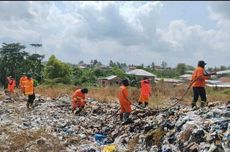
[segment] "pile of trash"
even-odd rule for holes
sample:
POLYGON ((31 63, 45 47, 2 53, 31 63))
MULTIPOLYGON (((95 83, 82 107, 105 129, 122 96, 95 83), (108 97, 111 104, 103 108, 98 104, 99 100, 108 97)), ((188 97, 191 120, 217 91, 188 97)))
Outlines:
POLYGON ((211 105, 202 109, 193 110, 189 107, 178 105, 164 112, 153 112, 147 108, 144 109, 133 106, 133 111, 130 116, 134 123, 121 123, 119 117, 119 106, 117 102, 113 101, 105 103, 99 102, 92 99, 88 99, 87 105, 81 113, 74 115, 71 110, 70 97, 65 96, 55 99, 48 98, 37 95, 33 109, 26 109, 26 98, 22 97, 13 100, 7 96, 0 101, 0 151, 35 151, 61 151, 98 152, 116 152, 132 151, 155 152, 194 152, 198 151, 205 152, 226 152, 230 151, 230 103, 227 102, 223 104, 211 105))

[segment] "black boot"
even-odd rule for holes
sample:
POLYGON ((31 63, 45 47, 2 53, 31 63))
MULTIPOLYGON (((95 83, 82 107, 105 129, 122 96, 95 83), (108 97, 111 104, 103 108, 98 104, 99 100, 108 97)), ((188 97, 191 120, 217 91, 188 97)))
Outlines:
POLYGON ((121 123, 123 120, 123 113, 121 113, 119 114, 120 118, 121 123))
POLYGON ((81 106, 77 111, 76 109, 75 115, 79 114, 83 109, 81 106))
POLYGON ((125 122, 129 117, 130 113, 129 112, 125 112, 124 115, 125 122))
POLYGON ((30 105, 27 101, 26 107, 27 105, 27 109, 29 109, 29 105, 30 105))
POLYGON ((205 107, 206 103, 205 101, 201 101, 201 108, 205 107))
POLYGON ((192 108, 196 107, 196 103, 194 102, 192 102, 191 106, 192 108))
POLYGON ((124 115, 125 121, 121 124, 123 125, 125 125, 130 124, 135 122, 130 118, 129 119, 130 113, 128 112, 127 111, 124 115))
POLYGON ((145 101, 145 107, 149 106, 148 105, 147 101, 146 103, 145 101))

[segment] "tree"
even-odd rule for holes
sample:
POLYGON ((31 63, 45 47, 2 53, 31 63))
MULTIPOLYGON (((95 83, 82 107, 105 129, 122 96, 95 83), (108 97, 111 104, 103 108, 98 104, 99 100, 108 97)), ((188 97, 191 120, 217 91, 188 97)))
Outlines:
POLYGON ((78 64, 81 64, 79 65, 84 64, 84 62, 82 59, 81 62, 80 60, 78 64))
POLYGON ((111 67, 115 66, 115 63, 111 60, 110 59, 109 66, 111 67))
POLYGON ((161 66, 164 70, 167 66, 167 63, 164 61, 162 61, 161 66))
POLYGON ((118 67, 117 66, 115 67, 111 67, 113 68, 109 70, 109 74, 113 75, 117 75, 119 77, 124 78, 125 76, 125 72, 118 67))
POLYGON ((186 69, 186 65, 183 63, 179 63, 178 65, 177 63, 176 71, 177 71, 179 75, 181 75, 185 74, 186 69))
POLYGON ((41 45, 43 44, 29 44, 33 47, 35 47, 35 50, 34 51, 36 55, 36 49, 43 46, 41 45))
MULTIPOLYGON (((0 78, 2 83, 4 84, 5 82, 5 78, 10 75, 14 77, 14 79, 15 77, 17 84, 19 79, 23 73, 29 73, 36 77, 35 78, 35 79, 41 76, 42 75, 43 67, 41 63, 44 56, 37 54, 33 54, 31 55, 27 52, 23 50, 26 48, 25 46, 20 44, 21 43, 12 43, 6 44, 8 43, 3 43, 2 46, 2 48, 0 48, 0 66, 1 76, 0 78)), ((41 80, 40 78, 39 81, 41 80)))
POLYGON ((70 66, 64 63, 59 60, 53 55, 49 58, 49 59, 47 64, 45 68, 45 74, 46 82, 51 83, 62 83, 67 84, 71 83, 71 70, 70 66))
POLYGON ((151 68, 154 69, 155 69, 155 63, 153 61, 151 64, 151 68))
POLYGON ((28 69, 25 71, 29 71, 32 75, 34 79, 35 78, 39 83, 43 78, 43 74, 40 74, 43 72, 44 66, 42 63, 43 58, 44 60, 44 55, 34 54, 31 55, 27 57, 25 62, 27 63, 24 65, 30 65, 25 67, 28 69))
POLYGON ((220 70, 227 70, 227 67, 222 65, 221 67, 220 65, 220 70))

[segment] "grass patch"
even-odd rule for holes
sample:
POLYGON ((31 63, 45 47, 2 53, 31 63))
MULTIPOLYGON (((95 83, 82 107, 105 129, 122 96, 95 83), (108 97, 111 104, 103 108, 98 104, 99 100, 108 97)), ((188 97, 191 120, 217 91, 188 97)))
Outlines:
MULTIPOLYGON (((152 86, 152 95, 149 101, 149 105, 152 107, 164 107, 169 105, 172 104, 170 98, 174 97, 181 98, 185 92, 188 86, 187 84, 176 85, 164 83, 159 83, 152 86)), ((53 98, 59 97, 65 95, 72 96, 73 92, 78 88, 81 88, 81 86, 77 86, 69 85, 57 84, 59 85, 44 85, 37 87, 36 88, 36 92, 44 96, 47 96, 53 98)), ((117 96, 119 90, 119 86, 99 87, 89 86, 88 88, 89 90, 89 94, 88 92, 87 97, 93 98, 101 102, 105 102, 118 101, 117 96)), ((209 102, 224 101, 229 100, 230 96, 230 90, 228 89, 220 89, 216 90, 213 88, 206 88, 207 96, 209 102)), ((128 88, 129 90, 130 100, 135 103, 139 100, 140 89, 135 87, 130 87, 128 88)), ((183 99, 183 104, 187 104, 188 106, 192 101, 193 92, 192 94, 192 88, 191 88, 183 99)))

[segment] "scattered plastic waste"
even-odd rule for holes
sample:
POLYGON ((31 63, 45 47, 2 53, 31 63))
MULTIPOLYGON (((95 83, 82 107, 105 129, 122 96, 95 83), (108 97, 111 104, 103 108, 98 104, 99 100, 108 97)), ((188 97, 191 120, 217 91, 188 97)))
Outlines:
POLYGON ((118 115, 113 114, 117 111, 119 106, 117 102, 110 102, 106 103, 98 102, 92 98, 88 98, 88 103, 81 113, 77 115, 72 114, 71 110, 70 97, 64 96, 53 99, 37 95, 34 108, 29 110, 26 107, 26 101, 23 96, 13 100, 7 96, 1 99, 0 104, 0 151, 65 151, 70 152, 74 151, 85 152, 105 152, 142 151, 185 152, 195 151, 208 152, 221 151, 230 152, 230 103, 214 105, 200 109, 193 110, 189 107, 181 105, 164 112, 157 113, 142 109, 137 108, 131 113, 130 118, 127 122, 121 122, 118 115))

